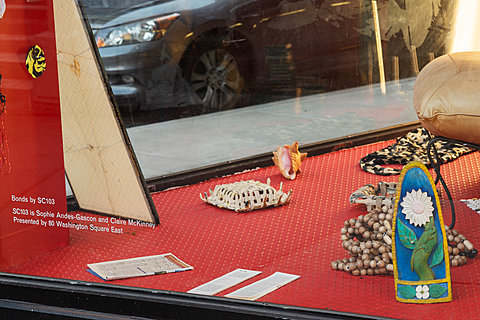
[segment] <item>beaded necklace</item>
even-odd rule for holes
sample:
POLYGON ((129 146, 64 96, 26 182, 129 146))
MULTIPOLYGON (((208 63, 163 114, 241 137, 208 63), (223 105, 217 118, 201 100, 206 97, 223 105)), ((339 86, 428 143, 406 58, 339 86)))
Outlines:
POLYGON ((0 73, 0 174, 8 174, 11 170, 11 166, 9 160, 9 150, 7 141, 6 137, 5 122, 7 113, 6 106, 6 97, 1 91, 1 84, 2 76, 0 73))

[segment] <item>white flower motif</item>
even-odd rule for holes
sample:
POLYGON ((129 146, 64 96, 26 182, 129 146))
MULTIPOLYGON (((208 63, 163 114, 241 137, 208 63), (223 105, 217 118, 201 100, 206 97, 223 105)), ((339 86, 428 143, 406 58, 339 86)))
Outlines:
POLYGON ((429 287, 426 285, 420 285, 416 287, 416 297, 419 299, 428 299, 429 297, 429 287))
POLYGON ((410 194, 407 190, 406 196, 402 200, 400 204, 403 208, 401 213, 405 214, 407 220, 412 224, 416 226, 424 226, 429 220, 433 215, 434 208, 431 199, 426 192, 422 192, 420 188, 417 191, 413 190, 410 194))

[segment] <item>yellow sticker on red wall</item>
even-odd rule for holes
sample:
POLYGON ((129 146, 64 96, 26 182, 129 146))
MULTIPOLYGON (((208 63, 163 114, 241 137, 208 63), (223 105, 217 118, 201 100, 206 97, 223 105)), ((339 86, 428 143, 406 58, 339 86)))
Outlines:
POLYGON ((37 45, 36 45, 30 49, 27 56, 26 61, 26 66, 28 71, 34 79, 42 75, 46 68, 46 63, 44 51, 37 45))

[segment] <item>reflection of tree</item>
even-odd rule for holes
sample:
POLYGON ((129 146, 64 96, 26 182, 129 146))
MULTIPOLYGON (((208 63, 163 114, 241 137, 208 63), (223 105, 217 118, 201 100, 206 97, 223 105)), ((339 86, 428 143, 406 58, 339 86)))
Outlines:
MULTIPOLYGON (((421 70, 431 59, 429 55, 432 53, 435 58, 446 53, 448 45, 450 33, 453 27, 456 1, 450 0, 436 0, 435 3, 438 3, 438 11, 432 9, 428 11, 435 14, 426 20, 426 15, 423 15, 427 23, 422 27, 421 33, 421 37, 410 37, 413 39, 412 43, 416 48, 419 69, 421 70)), ((408 27, 406 33, 403 29, 390 39, 389 48, 389 52, 391 56, 400 56, 400 73, 401 77, 411 76, 410 69, 411 61, 409 57, 409 45, 408 27), (401 39, 404 44, 399 43, 401 39)), ((412 28, 410 28, 410 34, 412 34, 412 28)))
MULTIPOLYGON (((380 20, 380 25, 382 40, 389 41, 400 33, 403 35, 403 39, 407 48, 413 45, 417 47, 423 43, 430 29, 432 22, 439 13, 440 5, 441 0, 422 1, 412 0, 390 0, 388 1, 378 1, 378 8, 380 20)), ((364 35, 369 36, 376 31, 374 29, 373 16, 366 19, 360 31, 364 35)), ((365 13, 371 12, 371 1, 363 1, 364 5, 362 9, 365 13)))
MULTIPOLYGON (((377 0, 380 20, 380 26, 384 50, 384 60, 387 80, 391 80, 392 57, 398 57, 400 78, 413 76, 411 50, 415 46, 418 59, 418 65, 420 69, 430 60, 429 54, 433 53, 435 57, 446 53, 446 46, 453 22, 455 0, 433 0, 427 1, 401 0, 377 0)), ((363 35, 362 44, 364 57, 363 68, 364 78, 371 79, 376 82, 377 71, 371 69, 375 67, 375 61, 367 61, 376 58, 375 47, 373 41, 374 27, 370 0, 364 0, 361 10, 362 14, 358 31, 363 35)), ((362 83, 371 83, 372 80, 367 80, 362 83)))
POLYGON ((441 0, 439 13, 434 19, 422 45, 418 47, 419 57, 419 65, 422 66, 429 62, 427 54, 431 51, 437 57, 447 52, 451 43, 451 32, 453 32, 453 28, 457 2, 450 0, 441 0))
MULTIPOLYGON (((433 18, 438 15, 441 0, 420 1, 416 0, 377 0, 380 21, 382 40, 388 41, 393 37, 400 32, 404 35, 405 44, 408 49, 411 45, 420 46, 423 42, 428 32, 433 18)), ((315 9, 315 16, 319 19, 335 27, 339 28, 342 21, 349 19, 354 19, 358 15, 363 16, 363 20, 358 30, 361 34, 370 37, 375 32, 374 27, 371 1, 360 1, 343 5, 338 5, 338 0, 324 0, 320 7, 315 9)))
MULTIPOLYGON (((392 29, 391 32, 395 33, 402 31, 405 43, 408 49, 412 44, 416 47, 420 46, 424 41, 433 20, 439 12, 440 0, 423 1, 409 0, 405 0, 405 10, 398 6, 397 2, 388 2, 388 16, 389 14, 387 25, 392 29)), ((384 35, 388 38, 388 34, 384 35)))
POLYGON ((406 0, 395 0, 400 8, 405 9, 406 9, 406 0))
MULTIPOLYGON (((383 49, 384 68, 387 81, 393 79, 393 57, 395 57, 395 67, 398 61, 400 79, 416 75, 416 65, 413 53, 416 53, 420 70, 428 62, 432 53, 436 57, 446 52, 446 45, 453 21, 454 9, 456 1, 452 0, 377 0, 378 12, 383 49)), ((316 30, 318 36, 315 40, 320 40, 328 38, 323 31, 328 30, 342 34, 351 39, 358 39, 359 46, 355 54, 358 59, 358 70, 359 74, 358 83, 348 85, 358 85, 375 83, 379 81, 379 77, 375 38, 375 32, 372 9, 372 0, 345 1, 341 3, 337 0, 301 0, 297 1, 289 0, 280 0, 278 6, 280 15, 270 20, 268 26, 273 29, 280 30, 297 30, 301 27, 309 28, 317 25, 322 26, 316 30), (302 14, 285 14, 301 10, 302 14), (352 31, 357 33, 352 37, 352 31)), ((353 81, 341 78, 340 71, 330 76, 337 80, 330 87, 338 88, 353 81)), ((344 60, 334 58, 332 63, 343 64, 344 60)), ((349 59, 353 61, 355 55, 351 54, 349 59)), ((346 39, 334 39, 339 43, 346 39)))

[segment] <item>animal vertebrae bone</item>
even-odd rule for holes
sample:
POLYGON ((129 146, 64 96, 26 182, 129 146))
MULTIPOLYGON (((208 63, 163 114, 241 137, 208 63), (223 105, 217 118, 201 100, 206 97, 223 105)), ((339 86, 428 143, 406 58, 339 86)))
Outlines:
POLYGON ((278 191, 273 188, 270 184, 270 179, 268 179, 266 184, 253 180, 243 181, 215 186, 214 190, 209 189, 210 196, 205 192, 203 197, 200 193, 200 198, 206 203, 238 212, 248 212, 256 209, 260 209, 272 206, 276 207, 289 203, 291 197, 292 189, 287 193, 283 192, 282 189, 283 183, 281 183, 278 191))

